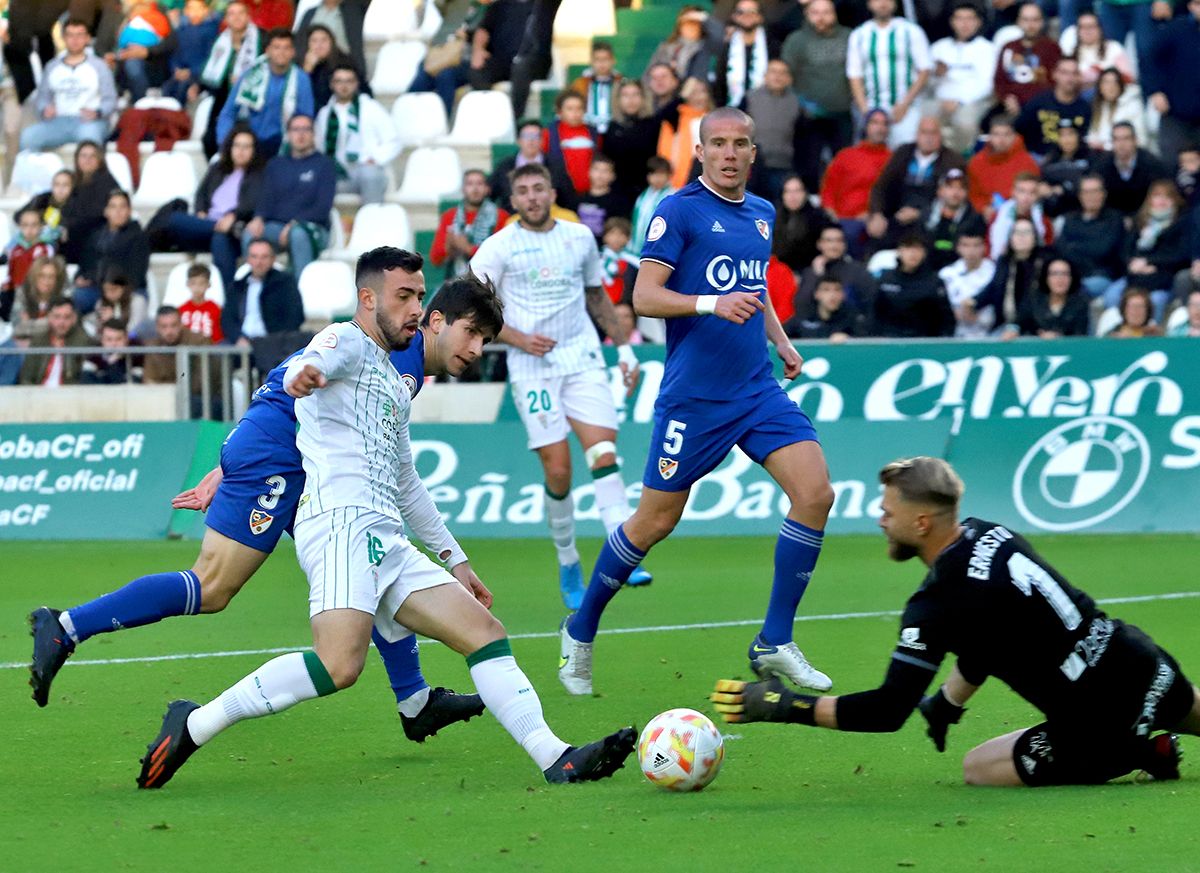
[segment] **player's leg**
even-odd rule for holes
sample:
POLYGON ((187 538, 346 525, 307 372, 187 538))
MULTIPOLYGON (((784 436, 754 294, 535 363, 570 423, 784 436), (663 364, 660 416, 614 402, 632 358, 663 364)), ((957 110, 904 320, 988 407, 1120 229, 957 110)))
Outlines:
POLYGON ((561 398, 563 378, 514 382, 512 386, 513 396, 527 433, 529 448, 537 453, 543 469, 545 494, 544 498, 547 521, 557 551, 561 594, 567 609, 577 609, 583 594, 582 569, 575 541, 575 508, 571 490, 571 469, 570 450, 567 441, 569 429, 561 398))
POLYGON ((585 781, 607 777, 620 768, 636 743, 636 732, 630 727, 578 749, 557 737, 546 722, 539 697, 514 658, 503 625, 445 573, 421 555, 414 553, 406 579, 409 586, 437 582, 435 575, 445 577, 445 583, 384 596, 386 605, 391 598, 404 596, 393 618, 403 627, 439 640, 466 657, 472 678, 487 708, 529 755, 550 782, 585 781))
POLYGON ((133 580, 115 591, 62 612, 44 606, 36 610, 29 616, 34 640, 30 683, 38 706, 47 706, 51 683, 76 646, 95 635, 152 624, 173 616, 218 612, 223 609, 267 558, 269 554, 247 547, 208 528, 202 542, 200 554, 191 569, 146 575, 133 580))
POLYGON ((793 641, 793 627, 799 603, 807 588, 821 551, 824 529, 833 501, 833 493, 824 456, 810 421, 781 391, 762 402, 765 409, 777 405, 738 442, 751 458, 760 462, 789 498, 790 506, 776 542, 773 584, 763 627, 749 647, 751 667, 762 677, 776 675, 803 687, 824 691, 832 686, 828 676, 813 668, 793 641))
POLYGON ((1018 740, 1026 734, 1028 730, 1022 729, 991 739, 969 751, 963 759, 963 780, 970 785, 997 786, 1019 786, 1023 784, 1014 762, 1014 749, 1018 740))
MULTIPOLYGON (((562 402, 568 422, 579 440, 592 476, 597 510, 608 535, 632 514, 616 452, 618 418, 607 378, 603 370, 588 370, 564 379, 562 402)), ((629 575, 628 584, 635 586, 650 584, 652 575, 639 566, 629 575)))
POLYGON ((435 734, 442 728, 459 721, 466 721, 483 713, 484 706, 478 694, 461 694, 443 687, 431 688, 424 678, 419 661, 419 651, 415 635, 410 634, 395 641, 388 641, 377 629, 372 631, 372 640, 383 662, 389 682, 397 701, 397 709, 406 738, 418 743, 435 734))

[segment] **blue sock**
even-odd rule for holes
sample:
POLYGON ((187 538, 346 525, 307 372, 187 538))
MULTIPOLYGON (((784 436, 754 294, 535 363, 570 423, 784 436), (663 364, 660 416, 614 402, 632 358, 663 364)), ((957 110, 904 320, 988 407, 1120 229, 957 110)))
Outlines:
POLYGON ((201 590, 199 580, 193 572, 189 570, 155 574, 141 577, 112 592, 69 610, 60 617, 60 622, 74 641, 79 643, 97 634, 152 624, 170 616, 198 614, 201 606, 201 590))
POLYGON ((792 641, 794 621, 799 603, 807 587, 819 556, 823 539, 823 531, 815 530, 790 519, 785 519, 776 544, 774 580, 761 635, 764 641, 774 646, 792 641))
POLYGON ((596 561, 588 588, 581 607, 569 624, 569 634, 577 641, 589 643, 594 641, 601 615, 608 603, 625 583, 634 569, 642 562, 646 553, 634 546, 625 534, 623 526, 618 526, 608 538, 596 561))
POLYGON ((389 682, 399 703, 428 686, 422 674, 419 661, 418 646, 415 635, 406 637, 396 642, 388 642, 373 628, 372 639, 383 662, 389 678, 389 682))

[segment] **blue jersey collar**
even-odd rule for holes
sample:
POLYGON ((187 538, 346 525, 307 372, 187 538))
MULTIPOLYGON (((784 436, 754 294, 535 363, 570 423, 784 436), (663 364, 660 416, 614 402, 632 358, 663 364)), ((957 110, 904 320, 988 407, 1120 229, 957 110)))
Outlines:
POLYGON ((734 205, 740 204, 745 202, 745 192, 740 199, 734 200, 726 197, 713 190, 705 181, 702 175, 696 179, 703 188, 711 194, 724 202, 734 205))

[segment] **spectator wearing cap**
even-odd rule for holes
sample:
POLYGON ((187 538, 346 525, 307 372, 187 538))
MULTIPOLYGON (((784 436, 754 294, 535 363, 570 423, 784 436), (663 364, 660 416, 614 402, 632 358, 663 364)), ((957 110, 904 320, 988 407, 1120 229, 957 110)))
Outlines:
POLYGON ((850 111, 851 96, 845 70, 850 29, 839 24, 833 0, 809 0, 804 9, 805 24, 788 35, 781 48, 781 59, 789 65, 794 89, 804 114, 804 134, 800 162, 806 187, 813 190, 818 186, 825 160, 822 156, 827 149, 830 157, 853 142, 853 125, 850 111))
POLYGON ((897 247, 898 266, 884 272, 880 279, 873 309, 872 334, 885 337, 906 338, 952 336, 956 326, 956 321, 941 280, 930 265, 926 240, 919 231, 911 231, 900 238, 897 247))
POLYGON ((1035 95, 1024 106, 1016 124, 1016 129, 1022 136, 1029 151, 1036 156, 1044 156, 1050 147, 1056 144, 1059 122, 1064 119, 1070 120, 1077 128, 1085 129, 1091 120, 1091 105, 1081 97, 1081 85, 1078 62, 1072 57, 1062 57, 1056 63, 1053 74, 1054 84, 1053 88, 1035 95))
POLYGON ((1041 9, 1036 2, 1024 2, 1019 8, 1016 23, 1023 33, 1020 37, 1004 45, 999 54, 994 74, 994 91, 997 102, 1006 113, 1014 117, 1019 115, 1024 104, 1038 94, 1051 88, 1051 72, 1062 55, 1058 43, 1044 35, 1045 18, 1041 9))
POLYGON ((1130 123, 1120 122, 1112 127, 1112 151, 1098 159, 1095 169, 1104 180, 1108 195, 1108 204, 1127 216, 1131 216, 1141 207, 1151 183, 1157 179, 1169 178, 1171 174, 1161 161, 1139 145, 1135 130, 1130 123))
POLYGON ((833 218, 841 222, 852 250, 858 250, 868 217, 872 187, 890 158, 891 152, 887 145, 889 126, 889 115, 885 110, 877 109, 867 113, 861 142, 837 152, 824 175, 820 190, 821 203, 833 218))
MULTIPOLYGON (((1159 138, 1161 153, 1169 163, 1185 146, 1200 141, 1200 89, 1196 83, 1197 60, 1200 56, 1200 0, 1188 0, 1188 14, 1173 21, 1161 29, 1152 64, 1140 67, 1146 92, 1150 94, 1150 101, 1162 116, 1159 138)), ((1139 56, 1143 50, 1139 40, 1139 56)))
POLYGON ((902 145, 894 151, 871 190, 867 231, 877 248, 892 248, 904 232, 916 227, 936 197, 939 181, 950 169, 964 169, 962 157, 943 145, 939 120, 926 116, 919 121, 915 142, 902 145))
POLYGON ((1127 247, 1124 215, 1106 205, 1106 191, 1103 178, 1094 172, 1080 178, 1078 190, 1079 209, 1065 214, 1055 248, 1071 261, 1080 274, 1082 287, 1091 298, 1106 296, 1109 289, 1125 272, 1124 255, 1127 247))
POLYGON ((1108 150, 1112 148, 1112 130, 1114 125, 1121 122, 1128 122, 1133 126, 1139 142, 1147 142, 1146 113, 1140 88, 1133 84, 1127 84, 1118 71, 1111 69, 1103 72, 1099 77, 1093 99, 1091 119, 1087 129, 1088 145, 1097 150, 1108 150))
POLYGON ((953 167, 944 174, 938 187, 937 195, 922 217, 922 223, 929 240, 931 248, 929 259, 933 268, 938 270, 956 260, 956 246, 958 238, 963 235, 986 237, 986 224, 980 215, 969 206, 965 173, 961 168, 953 167))
POLYGON ((1077 193, 1079 182, 1083 175, 1091 170, 1095 157, 1084 141, 1081 130, 1068 117, 1059 120, 1058 143, 1049 149, 1042 167, 1042 180, 1039 191, 1048 216, 1057 217, 1078 208, 1077 193))
POLYGON ((919 113, 913 104, 926 85, 933 65, 929 53, 929 43, 924 31, 915 23, 897 16, 897 0, 866 0, 872 17, 853 31, 848 42, 846 69, 854 102, 861 117, 876 106, 887 110, 892 123, 888 143, 894 148, 915 139, 919 113))
POLYGON ((1007 197, 1017 176, 1023 174, 1039 175, 1039 165, 1028 152, 1021 137, 1015 132, 1013 119, 1005 114, 993 118, 985 147, 970 159, 967 168, 970 201, 973 208, 990 221, 996 209, 1007 197))
POLYGON ((993 75, 996 63, 996 50, 991 41, 981 35, 983 20, 978 7, 970 0, 958 0, 949 19, 953 35, 937 40, 931 47, 931 58, 934 65, 932 79, 934 98, 931 107, 941 122, 944 139, 951 148, 961 153, 972 149, 979 135, 980 122, 993 102, 993 75))

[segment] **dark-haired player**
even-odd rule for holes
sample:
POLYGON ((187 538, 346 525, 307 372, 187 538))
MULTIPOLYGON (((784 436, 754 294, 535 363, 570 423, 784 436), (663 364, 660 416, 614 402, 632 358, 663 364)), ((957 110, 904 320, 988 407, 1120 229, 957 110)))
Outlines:
POLYGON ((963 483, 947 462, 921 456, 888 464, 879 475, 884 488, 880 524, 887 538, 889 557, 900 562, 917 556, 930 570, 905 607, 899 639, 882 686, 874 690, 837 697, 795 695, 776 682, 719 681, 712 700, 728 722, 779 721, 861 732, 897 731, 917 706, 929 723, 928 734, 942 752, 949 726, 960 721, 964 705, 988 676, 996 676, 1045 715, 1045 722, 991 739, 967 753, 962 766, 968 784, 996 786, 1098 784, 1139 769, 1158 779, 1178 778, 1179 749, 1172 732, 1200 734, 1200 692, 1188 681, 1173 658, 1138 628, 1106 615, 1086 593, 1072 586, 1021 537, 1000 524, 957 516, 963 483), (944 684, 930 696, 921 698, 947 653, 956 653, 958 662, 944 684))
POLYGON ((773 343, 789 380, 800 374, 802 360, 788 340, 765 290, 775 212, 770 203, 744 190, 755 152, 753 119, 740 110, 726 107, 712 111, 702 119, 696 154, 703 168, 700 178, 662 201, 648 227, 633 302, 640 315, 667 319, 667 353, 664 376, 654 410, 654 428, 643 478, 644 488, 635 514, 611 533, 598 558, 581 609, 562 623, 559 679, 571 694, 592 693, 592 646, 603 610, 652 546, 670 534, 680 520, 692 486, 721 463, 736 445, 763 467, 781 487, 791 504, 776 545, 774 581, 764 625, 748 649, 752 667, 762 676, 778 675, 804 687, 827 690, 831 679, 811 666, 793 640, 793 625, 800 600, 815 568, 833 495, 825 460, 810 420, 776 383, 767 347, 773 343))
MULTIPOLYGON (((296 444, 295 400, 283 390, 283 374, 296 353, 272 370, 255 393, 247 411, 222 448, 220 464, 195 488, 184 492, 173 501, 176 508, 206 511, 206 529, 199 556, 191 569, 144 576, 111 593, 64 612, 42 607, 30 616, 35 639, 31 675, 34 700, 45 707, 52 680, 77 645, 97 634, 151 624, 170 616, 221 612, 267 559, 286 530, 289 534, 306 478, 296 444)), ((459 375, 481 354, 483 345, 495 337, 502 326, 502 308, 492 287, 469 275, 445 282, 407 349, 393 352, 389 360, 414 395, 421 390, 426 373, 459 375)), ((444 726, 483 712, 477 695, 459 695, 442 688, 430 689, 421 673, 416 643, 411 637, 392 644, 377 635, 375 640, 394 690, 404 732, 418 743, 444 726)), ((455 564, 466 559, 450 537, 455 564)))

